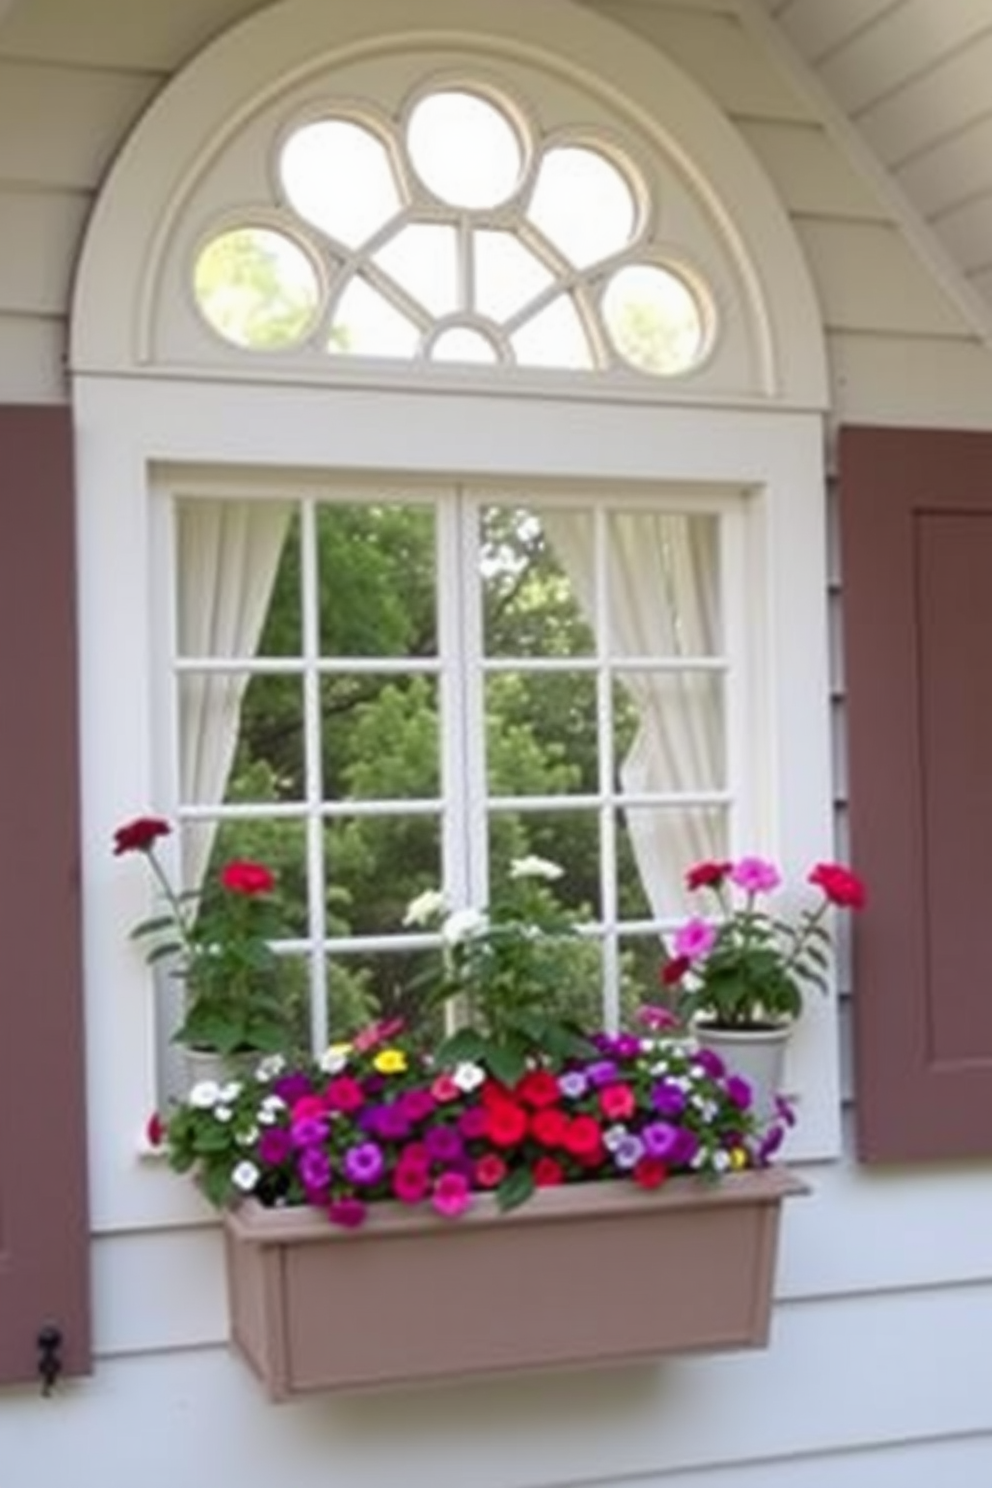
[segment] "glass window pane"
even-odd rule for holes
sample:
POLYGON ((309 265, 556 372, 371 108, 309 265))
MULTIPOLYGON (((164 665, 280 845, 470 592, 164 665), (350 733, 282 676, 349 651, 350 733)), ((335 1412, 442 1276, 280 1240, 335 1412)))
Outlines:
POLYGON ((593 365, 593 356, 588 337, 570 295, 563 294, 522 326, 510 339, 518 362, 523 365, 590 370, 593 365))
POLYGON ((332 950, 327 958, 328 1014, 329 1042, 345 1041, 374 1021, 400 1018, 407 1030, 436 1045, 444 1033, 442 1011, 426 1007, 422 986, 432 978, 440 952, 427 949, 336 951, 332 950))
POLYGON ((555 901, 579 922, 589 922, 598 919, 601 913, 598 813, 594 808, 516 811, 493 807, 489 815, 489 878, 494 894, 509 883, 512 860, 535 856, 562 869, 561 875, 548 884, 555 901))
POLYGON ((440 789, 440 738, 438 684, 434 677, 419 675, 385 677, 366 673, 340 673, 322 678, 320 689, 323 745, 322 756, 325 800, 436 799, 440 789))
POLYGON ((437 656, 436 548, 434 510, 425 504, 343 503, 321 507, 317 513, 318 531, 319 646, 322 657, 376 658, 431 657, 437 656))
POLYGON ((443 331, 432 344, 430 355, 435 362, 459 362, 479 364, 495 364, 499 358, 496 346, 481 332, 469 327, 452 327, 443 331))
POLYGON ((663 376, 676 375, 688 371, 701 360, 707 345, 706 322, 699 300, 686 280, 669 269, 655 265, 627 265, 611 276, 603 301, 604 320, 615 348, 626 361, 641 370, 663 376))
POLYGON ((622 657, 719 657, 722 650, 721 586, 719 560, 719 530, 717 516, 691 516, 642 510, 610 513, 608 520, 609 545, 607 567, 607 644, 611 655, 622 657))
POLYGON ((479 229, 472 234, 474 261, 474 307, 479 313, 499 322, 509 319, 551 284, 553 276, 547 266, 513 232, 479 229))
POLYGON ((542 161, 527 216, 576 267, 587 267, 625 247, 633 238, 637 222, 637 202, 624 174, 600 152, 586 147, 569 146, 550 149, 542 161))
POLYGON ((327 822, 324 831, 328 931, 331 938, 409 935, 403 921, 410 902, 426 888, 439 888, 442 883, 440 816, 435 812, 399 814, 373 814, 336 818, 327 822))
POLYGON ((401 288, 418 301, 433 315, 443 316, 459 308, 458 288, 457 240, 454 227, 437 224, 410 224, 399 230, 374 256, 374 261, 392 277, 401 288))
POLYGON ((299 676, 251 674, 240 671, 207 674, 195 671, 181 675, 178 682, 180 788, 184 804, 212 805, 239 800, 278 801, 302 800, 304 793, 302 741, 302 683, 299 676))
POLYGON ((697 861, 728 856, 728 808, 720 805, 664 807, 622 806, 617 818, 618 866, 621 917, 625 920, 679 919, 693 909, 684 885, 685 871, 697 861))
POLYGON ((327 349, 332 353, 411 359, 418 352, 421 330, 381 293, 357 276, 348 285, 341 296, 335 312, 327 349))
MULTIPOLYGON (((223 820, 218 823, 186 822, 183 827, 184 857, 196 857, 203 845, 201 834, 208 833, 210 846, 208 865, 202 881, 206 890, 215 883, 223 867, 232 861, 245 860, 265 865, 275 875, 281 939, 305 938, 308 933, 308 910, 306 856, 306 828, 302 819, 260 817, 248 819, 223 820)), ((238 799, 245 802, 249 799, 246 794, 239 794, 238 799)))
POLYGON ((217 235, 198 253, 193 276, 195 298, 200 311, 213 330, 235 345, 256 350, 276 350, 298 345, 315 324, 322 297, 320 279, 307 253, 287 235, 268 228, 246 226, 217 235))
POLYGON ((399 210, 400 198, 387 149, 371 130, 344 119, 328 119, 301 127, 292 134, 282 152, 279 169, 288 200, 300 216, 351 249, 360 246, 399 210))
POLYGON ((593 656, 595 646, 586 610, 592 599, 593 527, 591 512, 565 510, 545 511, 514 505, 493 505, 481 513, 479 569, 483 586, 483 619, 485 654, 493 658, 593 656))
POLYGON ((720 791, 726 786, 726 726, 723 677, 719 673, 685 670, 668 672, 619 670, 615 675, 614 718, 614 755, 622 774, 625 761, 629 779, 640 792, 681 792, 720 791))
POLYGON ((595 676, 587 673, 499 672, 486 678, 485 689, 487 782, 490 795, 569 795, 594 793, 598 787, 598 756, 595 676))
POLYGON ((517 132, 505 114, 489 101, 463 90, 433 93, 417 104, 411 115, 406 136, 412 164, 426 186, 442 201, 461 208, 487 208, 499 205, 513 194, 519 181, 522 165, 522 148, 517 132))

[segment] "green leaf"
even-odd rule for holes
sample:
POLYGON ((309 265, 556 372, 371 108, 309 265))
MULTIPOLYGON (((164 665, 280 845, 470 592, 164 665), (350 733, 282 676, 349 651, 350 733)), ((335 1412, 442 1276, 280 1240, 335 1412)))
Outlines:
POLYGON ((493 1076, 503 1084, 512 1087, 524 1074, 526 1067, 526 1053, 517 1044, 486 1042, 481 1059, 493 1076))
POLYGON ((533 1195, 535 1188, 533 1176, 529 1168, 521 1168, 511 1172, 499 1186, 496 1192, 497 1205, 501 1212, 507 1212, 522 1205, 533 1195))

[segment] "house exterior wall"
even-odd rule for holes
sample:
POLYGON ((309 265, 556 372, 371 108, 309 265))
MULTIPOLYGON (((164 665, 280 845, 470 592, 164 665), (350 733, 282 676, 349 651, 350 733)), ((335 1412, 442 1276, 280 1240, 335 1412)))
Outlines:
MULTIPOLYGON (((98 1464, 105 1488, 175 1488, 236 1479, 251 1488, 276 1480, 377 1487, 614 1488, 837 1488, 870 1480, 875 1488, 918 1488, 942 1471, 950 1481, 983 1483, 992 1472, 992 1431, 983 1363, 992 1316, 992 1188, 987 1165, 874 1174, 846 1159, 805 1169, 814 1193, 790 1205, 785 1218, 772 1346, 768 1352, 604 1373, 456 1385, 428 1392, 262 1407, 255 1383, 227 1351, 223 1269, 217 1227, 192 1218, 181 1227, 98 1225, 92 1243, 96 1373, 46 1401, 25 1390, 0 1393, 0 1457, 5 1481, 56 1488, 76 1461, 98 1464)), ((992 360, 932 273, 917 259, 894 214, 816 116, 798 81, 731 0, 600 0, 590 5, 668 54, 724 109, 770 175, 792 219, 820 296, 830 355, 833 424, 845 421, 988 427, 992 424, 992 360)), ((108 163, 141 110, 167 78, 214 33, 260 6, 250 0, 172 0, 136 22, 134 0, 34 0, 0 30, 0 401, 62 402, 71 277, 82 229, 108 163)), ((843 679, 836 675, 838 837, 844 843, 843 679)), ((106 1160, 97 1135, 90 1158, 96 1172, 106 1160)), ((90 1081, 113 1079, 113 1070, 90 1068, 90 1081)), ((840 574, 831 594, 840 630, 840 574)))

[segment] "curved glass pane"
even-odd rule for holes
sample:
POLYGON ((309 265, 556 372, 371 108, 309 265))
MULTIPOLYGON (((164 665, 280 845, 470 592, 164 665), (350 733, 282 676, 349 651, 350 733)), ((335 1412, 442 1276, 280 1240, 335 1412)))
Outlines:
POLYGON ((470 327, 451 327, 442 332, 434 342, 431 352, 432 359, 436 361, 494 364, 498 359, 497 350, 483 333, 470 327))
POLYGON ((637 223, 637 205, 631 188, 621 171, 603 155, 589 148, 568 146, 550 149, 541 163, 528 216, 553 244, 577 267, 586 267, 626 247, 632 241, 637 223))
POLYGON ((629 265, 612 275, 603 300, 603 314, 607 330, 618 353, 633 366, 656 375, 674 375, 687 371, 698 362, 705 348, 706 332, 702 310, 694 293, 683 279, 668 269, 652 265, 629 265))
POLYGON ((349 247, 357 247, 388 221, 399 209, 400 198, 386 147, 370 130, 348 120, 330 119, 298 128, 287 141, 280 158, 280 174, 289 202, 303 218, 349 247))
POLYGON ((508 319, 533 299, 552 282, 552 274, 543 262, 510 231, 478 230, 473 235, 474 279, 474 309, 497 322, 508 319))
POLYGON ((402 227, 374 256, 375 263, 385 270, 402 288, 434 315, 443 316, 456 310, 458 284, 455 228, 446 225, 417 223, 402 227))
POLYGON ((419 329, 384 296, 361 279, 356 278, 349 285, 342 296, 335 315, 328 346, 330 352, 411 359, 416 354, 420 335, 419 329))
POLYGON ((411 160, 423 183, 442 201, 460 208, 491 208, 509 199, 519 183, 522 165, 522 147, 516 131, 505 114, 493 104, 474 94, 458 90, 433 93, 415 106, 408 125, 407 142, 411 160))
POLYGON ((214 331, 237 346, 255 349, 280 349, 298 344, 313 326, 320 306, 321 288, 317 272, 308 255, 289 237, 270 228, 242 227, 216 235, 198 254, 194 271, 194 292, 199 309, 214 331))
POLYGON ((519 364, 526 365, 591 370, 593 363, 589 340, 570 296, 562 295, 521 327, 510 339, 519 364))

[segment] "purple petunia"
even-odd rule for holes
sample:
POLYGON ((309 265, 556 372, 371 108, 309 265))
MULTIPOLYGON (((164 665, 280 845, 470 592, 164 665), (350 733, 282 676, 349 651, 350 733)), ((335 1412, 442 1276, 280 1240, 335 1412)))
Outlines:
POLYGON ((590 1063, 585 1072, 589 1082, 592 1086, 599 1088, 617 1081, 618 1075, 618 1067, 615 1061, 611 1059, 605 1059, 590 1063))
POLYGON ((291 1138, 293 1145, 299 1148, 320 1144, 326 1139, 328 1132, 328 1123, 320 1117, 303 1117, 293 1123, 291 1129, 291 1138))
POLYGON ((663 1161, 671 1161, 679 1143, 680 1129, 667 1122, 659 1121, 646 1124, 641 1134, 644 1150, 648 1156, 663 1161))
POLYGON ((750 1109, 753 1101, 753 1094, 751 1085, 748 1080, 738 1075, 730 1075, 726 1082, 726 1091, 729 1098, 739 1110, 744 1111, 750 1109))
POLYGON ((384 1157, 381 1149, 376 1142, 368 1141, 351 1148, 345 1155, 344 1164, 345 1173, 349 1180, 357 1184, 368 1185, 376 1183, 382 1175, 384 1168, 384 1157))
POLYGON ((650 1094, 651 1105, 658 1114, 665 1117, 679 1117, 686 1107, 686 1095, 680 1086, 667 1080, 660 1080, 653 1087, 650 1094))
POLYGON ((261 1133, 258 1143, 258 1156, 262 1163, 271 1166, 278 1166, 288 1158, 292 1149, 292 1143, 289 1132, 285 1128, 269 1127, 261 1133))
POLYGON ((429 1129, 424 1135, 424 1144, 431 1159, 439 1163, 450 1164, 462 1156, 464 1149, 462 1137, 454 1126, 437 1126, 429 1129))
POLYGON ((312 1083, 308 1076, 300 1072, 294 1072, 278 1078, 274 1083, 273 1090, 288 1105, 292 1105, 303 1097, 313 1095, 314 1091, 312 1083))
POLYGON ((579 1099, 588 1091, 589 1081, 585 1072, 581 1070, 572 1070, 565 1072, 558 1077, 558 1084, 561 1094, 569 1099, 579 1099))
POLYGON ((629 1171, 633 1169, 644 1155, 646 1150, 646 1143, 642 1138, 633 1133, 626 1133, 615 1145, 612 1153, 614 1162, 617 1168, 623 1171, 629 1171))
POLYGON ((325 1190, 330 1182, 331 1172, 331 1165, 326 1153, 318 1147, 308 1147, 301 1152, 298 1159, 298 1169, 301 1180, 308 1189, 317 1190, 325 1190))
POLYGON ((707 1074, 718 1079, 726 1074, 726 1066, 722 1058, 712 1050, 705 1048, 700 1048, 695 1055, 695 1064, 707 1074))

